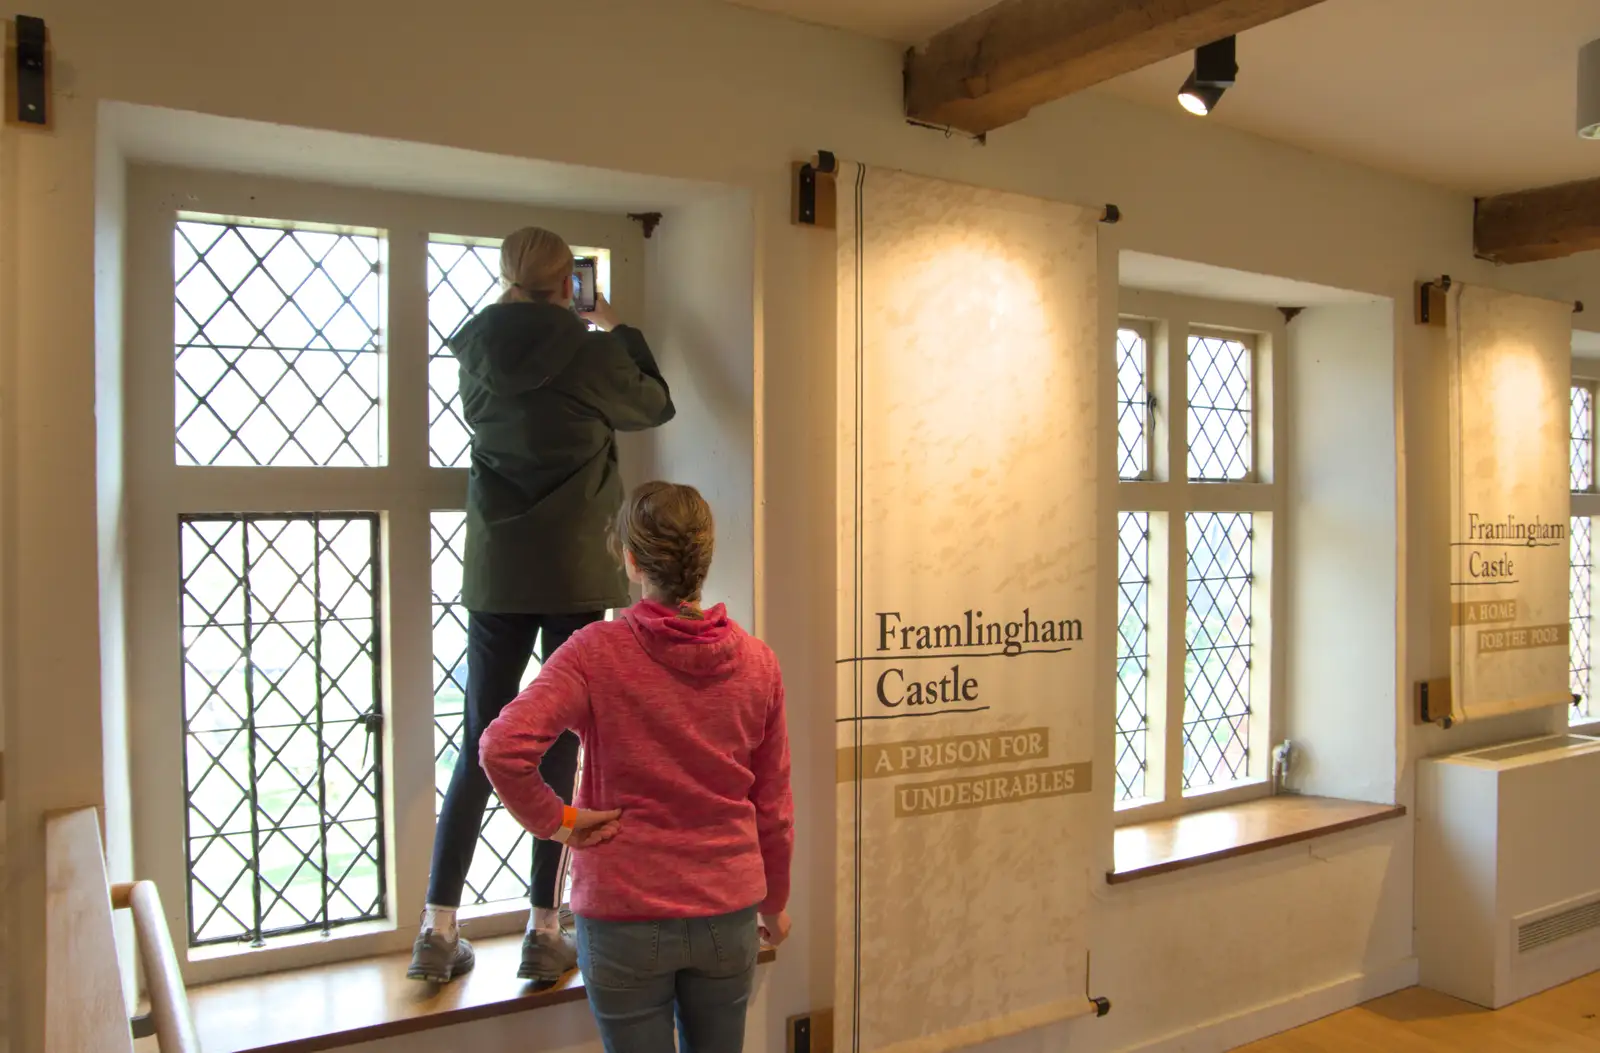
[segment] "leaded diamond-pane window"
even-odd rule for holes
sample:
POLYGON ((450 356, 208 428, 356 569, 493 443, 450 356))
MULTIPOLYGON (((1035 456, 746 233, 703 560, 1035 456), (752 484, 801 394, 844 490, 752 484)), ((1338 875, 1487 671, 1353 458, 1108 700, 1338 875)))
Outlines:
POLYGON ((190 945, 248 941, 259 945, 267 936, 331 928, 386 916, 379 645, 379 534, 376 514, 185 516, 180 523, 182 654, 190 945))
POLYGON ((1207 482, 1241 481, 1251 477, 1253 460, 1252 350, 1250 344, 1223 336, 1190 335, 1188 349, 1188 479, 1207 482))
POLYGON ((499 242, 429 241, 427 264, 428 318, 430 333, 429 386, 429 436, 430 462, 437 467, 466 467, 469 459, 470 433, 463 415, 456 360, 445 343, 473 314, 496 301, 501 292, 499 277, 499 242))
MULTIPOLYGON (((436 808, 441 805, 460 751, 467 678, 467 613, 461 602, 462 557, 465 534, 465 513, 446 511, 432 513, 432 585, 436 808)), ((528 899, 532 862, 532 838, 503 807, 497 796, 492 795, 481 826, 480 840, 468 874, 463 903, 470 905, 528 899)), ((530 661, 525 684, 538 672, 537 657, 530 661)))
POLYGON ((1118 802, 1145 798, 1148 724, 1149 592, 1149 513, 1128 512, 1119 514, 1118 532, 1119 544, 1117 667, 1117 798, 1118 802))
POLYGON ((1121 479, 1141 479, 1147 477, 1149 470, 1149 452, 1150 398, 1147 379, 1148 363, 1148 344, 1143 334, 1135 328, 1119 328, 1117 336, 1118 436, 1118 472, 1121 479))
POLYGON ((1570 487, 1573 492, 1588 492, 1594 485, 1594 394, 1588 387, 1575 385, 1571 388, 1570 423, 1570 487))
POLYGON ((1252 628, 1252 560, 1253 516, 1248 513, 1190 513, 1186 516, 1188 561, 1187 590, 1183 785, 1186 791, 1237 782, 1247 776, 1250 747, 1252 628))
POLYGON ((226 466, 372 466, 382 463, 380 394, 381 360, 382 239, 377 235, 184 217, 175 225, 175 457, 179 465, 226 466))
POLYGON ((1593 572, 1592 521, 1590 517, 1571 517, 1570 544, 1570 671, 1571 692, 1580 700, 1572 707, 1571 716, 1574 723, 1600 715, 1600 708, 1593 703, 1591 692, 1591 628, 1593 572))

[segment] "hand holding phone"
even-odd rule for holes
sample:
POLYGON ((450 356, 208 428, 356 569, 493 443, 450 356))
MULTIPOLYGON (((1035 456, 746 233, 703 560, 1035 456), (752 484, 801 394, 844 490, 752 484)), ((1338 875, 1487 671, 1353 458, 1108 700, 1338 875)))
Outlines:
POLYGON ((596 302, 594 308, 588 311, 580 311, 580 317, 600 330, 609 332, 620 323, 615 311, 603 295, 597 293, 595 298, 596 302))
POLYGON ((596 311, 598 300, 598 293, 596 260, 590 258, 575 259, 572 279, 573 285, 573 299, 574 309, 581 313, 596 311))

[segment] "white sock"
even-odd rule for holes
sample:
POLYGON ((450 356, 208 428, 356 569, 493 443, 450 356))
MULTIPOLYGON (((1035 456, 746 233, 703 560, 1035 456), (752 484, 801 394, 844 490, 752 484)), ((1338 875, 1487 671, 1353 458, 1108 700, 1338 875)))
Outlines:
POLYGON ((422 928, 431 929, 448 938, 454 938, 458 935, 457 908, 426 904, 423 915, 422 928))
POLYGON ((530 911, 528 927, 530 931, 536 929, 548 931, 558 931, 560 927, 560 917, 558 909, 546 908, 535 908, 530 911))

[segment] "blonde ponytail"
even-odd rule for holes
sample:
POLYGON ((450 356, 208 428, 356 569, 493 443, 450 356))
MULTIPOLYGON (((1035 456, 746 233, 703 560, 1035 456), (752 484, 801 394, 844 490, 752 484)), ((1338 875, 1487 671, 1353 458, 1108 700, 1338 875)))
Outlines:
POLYGON ((570 248, 560 236, 543 228, 525 227, 513 233, 502 242, 500 267, 503 292, 499 300, 501 304, 522 301, 547 301, 561 294, 564 281, 572 275, 574 262, 570 248))

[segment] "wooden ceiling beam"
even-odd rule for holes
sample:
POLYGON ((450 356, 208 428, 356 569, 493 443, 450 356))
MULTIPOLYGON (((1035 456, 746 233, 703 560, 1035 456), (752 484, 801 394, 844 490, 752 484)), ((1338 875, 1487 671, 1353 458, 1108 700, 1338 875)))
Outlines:
POLYGON ((1478 199, 1474 223, 1474 244, 1477 255, 1501 263, 1521 263, 1555 259, 1586 251, 1600 250, 1600 178, 1478 199))
POLYGON ((1034 107, 1312 6, 1321 0, 1006 0, 936 35, 925 48, 908 53, 905 73, 906 111, 908 118, 980 134, 1019 120, 1034 107))

